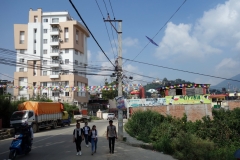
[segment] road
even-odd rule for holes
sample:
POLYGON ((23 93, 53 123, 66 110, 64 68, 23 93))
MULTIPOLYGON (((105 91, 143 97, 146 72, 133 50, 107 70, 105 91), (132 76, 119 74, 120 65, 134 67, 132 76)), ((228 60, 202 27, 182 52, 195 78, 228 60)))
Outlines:
MULTIPOLYGON (((33 143, 32 150, 29 155, 23 156, 18 156, 17 159, 32 160, 32 159, 37 160, 42 160, 42 159, 46 160, 59 159, 64 160, 73 159, 71 160, 77 159, 90 160, 88 159, 105 160, 112 160, 133 159, 139 159, 137 160, 146 159, 154 159, 173 160, 173 158, 167 155, 162 154, 158 152, 151 151, 136 147, 133 147, 121 142, 116 142, 115 147, 115 154, 109 154, 108 142, 106 139, 106 129, 109 121, 103 120, 99 120, 101 121, 96 121, 89 123, 90 128, 94 123, 96 126, 99 134, 97 154, 91 155, 91 149, 85 146, 84 142, 82 142, 82 156, 76 156, 76 152, 75 145, 72 141, 72 135, 75 125, 73 124, 67 127, 59 128, 52 130, 47 130, 34 134, 34 139, 33 143)), ((9 146, 12 140, 13 139, 0 140, 0 160, 8 159, 9 150, 9 146)), ((116 120, 113 124, 117 126, 116 120)), ((83 123, 81 123, 81 127, 83 127, 83 123)))

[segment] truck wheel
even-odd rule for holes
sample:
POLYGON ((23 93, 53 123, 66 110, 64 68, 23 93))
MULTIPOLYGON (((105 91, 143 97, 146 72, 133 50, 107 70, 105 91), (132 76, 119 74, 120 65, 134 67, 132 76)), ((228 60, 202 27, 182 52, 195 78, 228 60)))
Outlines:
POLYGON ((57 127, 57 123, 55 122, 53 122, 53 129, 56 129, 57 127))
POLYGON ((38 132, 38 125, 37 124, 33 124, 32 128, 34 133, 38 132))

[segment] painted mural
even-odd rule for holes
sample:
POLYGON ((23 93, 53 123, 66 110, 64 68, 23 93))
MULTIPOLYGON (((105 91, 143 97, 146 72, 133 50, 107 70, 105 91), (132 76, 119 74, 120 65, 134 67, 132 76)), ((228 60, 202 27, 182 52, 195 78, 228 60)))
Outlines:
POLYGON ((148 98, 144 99, 125 99, 125 106, 128 107, 134 107, 149 106, 155 106, 166 105, 167 103, 166 104, 166 99, 164 98, 148 98))
POLYGON ((184 95, 181 95, 177 96, 168 96, 164 97, 166 98, 166 104, 170 104, 170 103, 174 105, 175 104, 202 104, 200 103, 206 104, 210 104, 211 102, 211 98, 210 100, 209 95, 200 95, 190 96, 184 95))
POLYGON ((155 98, 137 99, 125 99, 125 106, 128 107, 133 107, 150 106, 155 106, 168 105, 171 103, 172 105, 177 104, 202 104, 200 103, 207 104, 211 104, 211 100, 209 97, 209 95, 200 95, 190 96, 184 95, 180 95, 178 96, 167 96, 164 98, 155 98))

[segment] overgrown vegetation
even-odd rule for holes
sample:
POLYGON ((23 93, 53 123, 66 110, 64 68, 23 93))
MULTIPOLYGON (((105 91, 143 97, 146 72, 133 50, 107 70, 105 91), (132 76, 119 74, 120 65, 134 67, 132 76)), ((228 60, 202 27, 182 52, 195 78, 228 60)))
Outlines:
POLYGON ((155 112, 149 110, 145 111, 138 111, 134 113, 128 123, 124 126, 126 131, 132 136, 136 138, 145 142, 152 143, 154 148, 158 151, 173 155, 176 158, 180 160, 210 160, 214 159, 223 160, 229 160, 234 159, 233 153, 240 147, 239 134, 240 136, 240 109, 237 108, 231 111, 219 110, 213 110, 213 120, 208 117, 203 117, 202 119, 195 122, 187 121, 186 115, 181 119, 177 119, 170 116, 166 117, 155 112))
POLYGON ((2 126, 3 128, 7 128, 10 127, 10 118, 13 112, 18 110, 17 109, 18 104, 22 103, 24 101, 16 101, 12 102, 10 101, 11 97, 5 96, 0 96, 0 119, 2 119, 2 126))

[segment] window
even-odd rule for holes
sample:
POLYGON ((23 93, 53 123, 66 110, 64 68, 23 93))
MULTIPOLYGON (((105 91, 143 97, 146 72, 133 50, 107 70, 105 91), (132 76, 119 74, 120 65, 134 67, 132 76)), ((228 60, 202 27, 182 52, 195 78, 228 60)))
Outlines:
POLYGON ((45 97, 47 97, 47 93, 45 93, 41 94, 45 97))
POLYGON ((44 39, 43 42, 45 44, 47 44, 47 39, 44 39))
POLYGON ((24 68, 19 68, 19 72, 24 72, 24 68))
POLYGON ((77 29, 76 32, 76 44, 78 44, 78 40, 79 36, 77 35, 79 35, 79 31, 77 29))
POLYGON ((34 54, 36 54, 36 50, 34 50, 34 54))
POLYGON ((48 19, 43 19, 43 22, 47 23, 48 21, 48 19))
POLYGON ((65 59, 65 64, 69 64, 69 59, 65 59))
POLYGON ((65 81, 65 86, 68 86, 69 85, 69 81, 65 81))
POLYGON ((64 32, 67 33, 68 33, 68 28, 64 28, 64 32))
POLYGON ((47 50, 45 48, 43 51, 43 54, 47 54, 47 50))
POLYGON ((76 59, 75 61, 75 65, 78 65, 78 61, 76 59))
POLYGON ((24 80, 24 78, 23 77, 19 77, 19 81, 23 82, 24 80))
POLYGON ((34 65, 36 65, 36 61, 32 61, 34 62, 34 65))
POLYGON ((34 43, 36 43, 36 39, 35 38, 34 43))
MULTIPOLYGON (((47 71, 43 71, 43 76, 47 76, 47 71)), ((45 81, 44 83, 46 83, 45 81)))
POLYGON ((22 57, 20 60, 20 63, 24 63, 24 59, 22 57))
POLYGON ((34 23, 36 23, 38 18, 37 16, 34 16, 34 23))
POLYGON ((43 60, 43 64, 47 64, 47 60, 43 60))
POLYGON ((59 96, 59 92, 52 92, 52 96, 53 96, 56 97, 54 96, 58 97, 59 96))
POLYGON ((47 82, 42 82, 42 86, 47 87, 47 82))
POLYGON ((69 70, 65 70, 64 73, 65 75, 69 75, 69 70))
POLYGON ((75 54, 78 55, 78 51, 76 50, 75 49, 75 54))
POLYGON ((69 53, 69 49, 65 49, 65 53, 69 53))
POLYGON ((65 42, 68 42, 70 40, 67 38, 65 38, 65 42))
POLYGON ((65 92, 65 96, 69 96, 69 92, 65 92))
POLYGON ((33 86, 36 86, 36 82, 33 82, 33 86))
POLYGON ((46 33, 47 33, 47 29, 44 29, 43 32, 46 33))
POLYGON ((30 118, 34 115, 33 112, 30 111, 28 115, 28 118, 30 118))
POLYGON ((25 32, 24 31, 20 31, 20 44, 24 44, 25 34, 25 32))
POLYGON ((52 23, 58 23, 59 22, 59 18, 52 18, 52 23))
POLYGON ((34 33, 37 33, 37 29, 34 29, 34 33))
POLYGON ((20 52, 22 54, 24 54, 24 50, 21 49, 20 52))

